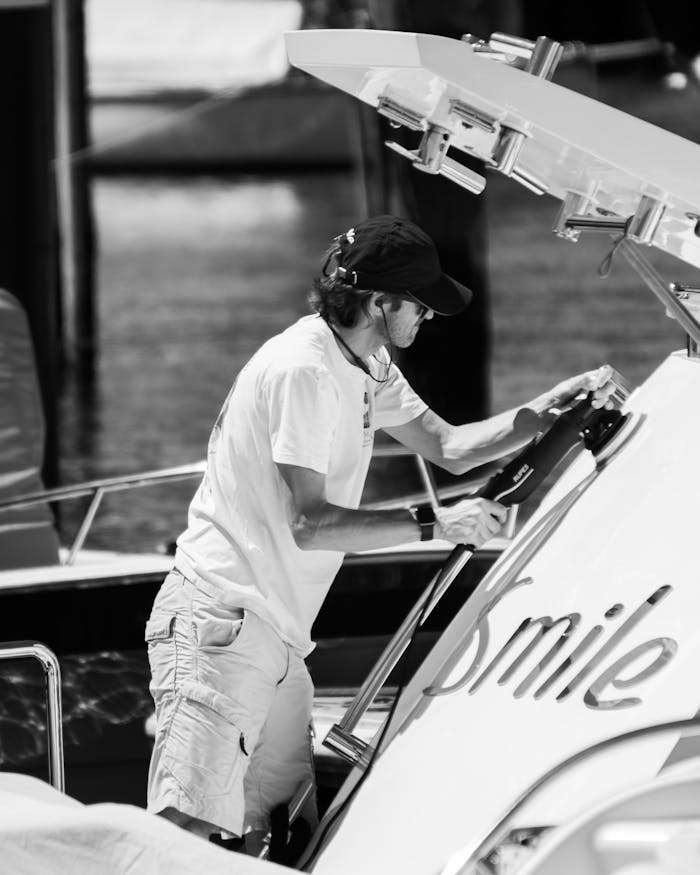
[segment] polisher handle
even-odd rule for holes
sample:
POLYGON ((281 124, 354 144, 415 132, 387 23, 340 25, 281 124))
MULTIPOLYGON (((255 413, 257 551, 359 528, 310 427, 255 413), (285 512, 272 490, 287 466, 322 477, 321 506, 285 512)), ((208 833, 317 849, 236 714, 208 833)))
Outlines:
POLYGON ((521 503, 536 489, 553 469, 582 439, 576 420, 564 413, 557 418, 546 432, 534 440, 499 472, 491 477, 477 494, 508 506, 521 503))
POLYGON ((589 392, 585 397, 570 409, 560 414, 546 431, 535 439, 498 473, 493 476, 477 494, 508 506, 520 503, 527 499, 561 460, 579 443, 591 450, 595 450, 618 427, 623 416, 620 411, 592 407, 593 393, 589 392))

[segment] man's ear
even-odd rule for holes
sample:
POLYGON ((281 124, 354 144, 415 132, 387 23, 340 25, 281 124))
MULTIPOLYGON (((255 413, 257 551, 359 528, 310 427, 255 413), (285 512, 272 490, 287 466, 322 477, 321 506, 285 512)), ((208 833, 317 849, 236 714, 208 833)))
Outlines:
POLYGON ((380 309, 382 309, 386 303, 386 296, 380 293, 376 295, 374 301, 374 305, 380 309))

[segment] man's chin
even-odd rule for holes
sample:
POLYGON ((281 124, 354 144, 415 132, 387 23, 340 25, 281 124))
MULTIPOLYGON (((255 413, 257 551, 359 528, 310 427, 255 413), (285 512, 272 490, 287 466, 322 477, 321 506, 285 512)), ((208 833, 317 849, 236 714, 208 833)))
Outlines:
POLYGON ((396 341, 394 342, 394 346, 399 349, 405 349, 411 346, 416 338, 416 334, 414 334, 398 342, 396 341))
POLYGON ((403 349, 410 347, 413 343, 417 337, 420 329, 419 325, 415 330, 411 331, 407 336, 400 341, 395 343, 398 348, 403 349))

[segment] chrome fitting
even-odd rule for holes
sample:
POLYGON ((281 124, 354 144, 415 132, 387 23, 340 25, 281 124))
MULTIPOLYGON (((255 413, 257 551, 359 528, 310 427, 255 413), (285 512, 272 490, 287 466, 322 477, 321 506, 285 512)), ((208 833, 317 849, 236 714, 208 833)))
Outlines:
POLYGON ((517 168, 512 170, 510 175, 512 179, 518 182, 526 188, 538 195, 545 194, 549 189, 547 183, 537 177, 533 174, 521 168, 517 168))
POLYGON ((488 45, 493 52, 499 52, 525 61, 524 65, 520 65, 525 72, 543 79, 551 79, 562 56, 563 46, 559 43, 546 36, 540 36, 534 41, 502 33, 496 32, 491 35, 488 45))
POLYGON ((582 230, 594 231, 606 233, 621 233, 632 242, 647 245, 651 245, 666 208, 665 204, 649 196, 643 196, 634 214, 627 218, 608 214, 604 215, 592 215, 585 212, 591 203, 584 196, 568 193, 561 207, 554 226, 554 232, 559 236, 572 241, 578 240, 582 230))
POLYGON ((469 33, 462 35, 461 40, 470 45, 475 54, 486 60, 505 63, 510 65, 515 60, 512 53, 509 54, 501 51, 494 50, 490 43, 483 40, 469 33))
POLYGON ((520 155, 523 146, 526 140, 526 134, 506 126, 502 126, 498 139, 494 147, 491 158, 491 162, 495 168, 507 176, 510 176, 520 155))
POLYGON ((486 42, 482 39, 470 33, 466 33, 461 36, 461 41, 463 41, 474 48, 483 48, 487 46, 486 42))
POLYGON ((578 232, 583 230, 594 231, 602 233, 610 233, 621 232, 626 234, 629 224, 629 220, 622 217, 609 216, 579 215, 575 214, 566 218, 565 223, 565 228, 578 232))
POLYGON ((491 36, 488 42, 489 47, 495 52, 500 52, 525 59, 529 61, 535 48, 535 42, 527 39, 500 32, 495 32, 491 36))
POLYGON ((368 749, 369 745, 351 733, 344 730, 337 724, 334 724, 323 741, 323 745, 333 751, 346 761, 356 765, 359 762, 368 749))
POLYGON ((553 231, 557 236, 570 242, 578 242, 580 235, 580 230, 572 227, 567 223, 572 216, 577 215, 585 214, 589 208, 591 202, 589 197, 576 192, 569 192, 565 195, 558 213, 553 227, 553 231))
POLYGON ((559 43, 545 36, 540 36, 537 39, 532 50, 529 60, 524 69, 529 74, 548 80, 552 78, 563 53, 563 46, 559 43))
POLYGON ((626 233, 627 237, 638 244, 651 245, 667 206, 657 199, 644 195, 629 222, 626 233))
POLYGON ((450 110, 465 126, 482 130, 491 133, 495 132, 496 128, 496 119, 470 106, 459 99, 454 99, 450 105, 450 110))
POLYGON ((481 194, 487 182, 483 176, 463 165, 447 157, 451 137, 451 133, 448 129, 435 125, 430 125, 422 138, 417 150, 409 150, 394 141, 386 141, 385 145, 390 149, 411 161, 416 169, 429 174, 439 174, 474 194, 481 194))
POLYGON ((427 125, 426 120, 421 113, 403 105, 391 98, 383 96, 378 99, 377 109, 378 113, 389 119, 393 124, 406 127, 412 130, 425 130, 427 125))
POLYGON ((442 176, 464 188, 472 194, 479 194, 484 190, 486 183, 486 178, 467 167, 447 157, 443 161, 439 171, 442 176))
POLYGON ((435 125, 430 125, 423 135, 417 150, 410 150, 393 141, 385 141, 385 145, 390 149, 411 161, 417 169, 430 174, 437 174, 441 172, 441 167, 449 148, 451 133, 448 129, 435 125))
POLYGON ((436 125, 429 125, 418 147, 415 163, 416 168, 427 173, 438 174, 449 147, 451 136, 451 131, 436 125))

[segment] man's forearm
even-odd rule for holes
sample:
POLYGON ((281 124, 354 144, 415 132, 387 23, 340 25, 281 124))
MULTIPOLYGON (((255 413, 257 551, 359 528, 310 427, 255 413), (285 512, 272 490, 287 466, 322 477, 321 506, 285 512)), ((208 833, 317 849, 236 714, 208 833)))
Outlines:
POLYGON ((443 455, 446 467, 453 473, 461 474, 471 469, 513 453, 527 444, 552 421, 546 413, 553 406, 554 400, 551 394, 545 393, 522 407, 506 411, 480 422, 450 427, 443 440, 443 455))
MULTIPOLYGON (((425 525, 430 532, 431 522, 423 520, 422 527, 410 511, 405 509, 381 511, 357 510, 343 508, 325 502, 309 509, 306 514, 298 513, 292 523, 292 530, 297 544, 301 549, 312 550, 316 549, 349 552, 395 546, 420 539, 425 525)), ((496 502, 483 498, 467 498, 447 507, 435 509, 434 536, 455 543, 470 544, 477 548, 496 534, 505 520, 506 508, 496 502)))
POLYGON ((420 528, 408 509, 384 510, 350 509, 326 503, 304 513, 298 513, 291 523, 292 534, 298 546, 305 550, 328 550, 348 552, 395 546, 420 539, 420 528))
POLYGON ((548 411, 571 404, 582 393, 590 393, 592 406, 599 407, 610 404, 609 397, 615 386, 610 366, 605 365, 595 371, 589 371, 563 381, 520 408, 510 410, 479 423, 472 423, 461 426, 450 426, 442 438, 443 457, 449 470, 455 473, 463 473, 473 467, 495 460, 519 449, 551 424, 552 419, 548 411))

